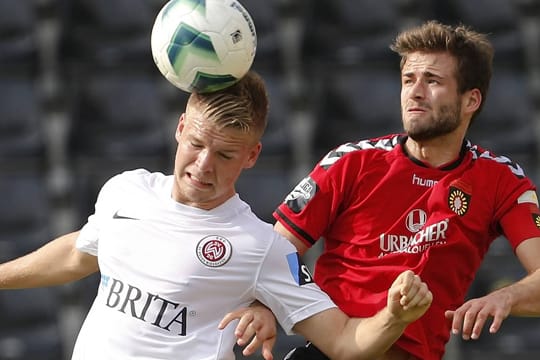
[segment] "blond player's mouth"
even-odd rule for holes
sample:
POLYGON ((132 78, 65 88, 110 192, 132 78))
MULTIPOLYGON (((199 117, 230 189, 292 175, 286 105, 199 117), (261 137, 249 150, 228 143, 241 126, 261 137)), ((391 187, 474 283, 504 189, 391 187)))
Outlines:
POLYGON ((187 173, 187 176, 190 180, 193 185, 200 187, 208 187, 212 185, 210 182, 207 182, 200 178, 190 173, 187 173))

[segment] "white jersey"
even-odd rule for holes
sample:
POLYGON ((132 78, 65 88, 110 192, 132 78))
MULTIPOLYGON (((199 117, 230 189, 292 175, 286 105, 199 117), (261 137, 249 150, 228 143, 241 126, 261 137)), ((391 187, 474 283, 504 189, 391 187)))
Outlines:
POLYGON ((312 282, 295 249, 286 239, 274 232, 272 226, 258 219, 247 204, 236 195, 220 206, 209 211, 182 205, 171 198, 173 177, 136 169, 114 177, 105 184, 98 197, 95 213, 90 216, 77 241, 78 249, 98 257, 101 280, 96 298, 82 327, 74 349, 72 360, 117 360, 128 359, 227 360, 234 359, 234 324, 230 324, 224 331, 218 330, 218 323, 226 313, 249 304, 256 299, 270 307, 284 330, 290 334, 294 324, 314 314, 336 305, 312 282))

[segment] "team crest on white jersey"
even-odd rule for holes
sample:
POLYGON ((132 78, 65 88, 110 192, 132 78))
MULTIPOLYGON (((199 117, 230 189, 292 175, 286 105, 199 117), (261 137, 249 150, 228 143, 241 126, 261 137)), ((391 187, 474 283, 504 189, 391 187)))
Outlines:
POLYGON ((232 254, 232 247, 229 241, 224 237, 217 235, 209 235, 200 240, 197 245, 196 252, 198 259, 205 265, 211 267, 220 267, 228 262, 232 254))

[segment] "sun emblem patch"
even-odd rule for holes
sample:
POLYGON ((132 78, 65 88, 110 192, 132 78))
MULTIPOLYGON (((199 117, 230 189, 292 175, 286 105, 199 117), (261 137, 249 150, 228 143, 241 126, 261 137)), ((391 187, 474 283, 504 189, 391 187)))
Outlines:
POLYGON ((469 209, 471 196, 460 189, 456 187, 450 186, 449 191, 450 189, 448 200, 448 204, 451 210, 460 216, 465 215, 469 209))
POLYGON ((225 238, 218 235, 209 235, 200 240, 197 245, 196 252, 198 259, 205 265, 211 267, 220 267, 228 262, 232 254, 232 247, 229 241, 225 238))
POLYGON ((540 229, 540 214, 537 214, 533 213, 532 216, 534 223, 536 226, 536 227, 540 229))

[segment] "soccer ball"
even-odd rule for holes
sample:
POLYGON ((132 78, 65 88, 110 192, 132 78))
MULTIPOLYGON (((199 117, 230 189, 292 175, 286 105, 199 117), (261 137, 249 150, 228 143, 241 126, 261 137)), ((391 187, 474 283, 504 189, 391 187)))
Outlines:
POLYGON ((256 53, 257 39, 254 23, 250 15, 244 7, 236 0, 169 0, 156 16, 151 35, 151 48, 153 59, 162 75, 171 83, 178 88, 185 91, 205 93, 219 90, 234 84, 248 72, 253 62, 256 53))

